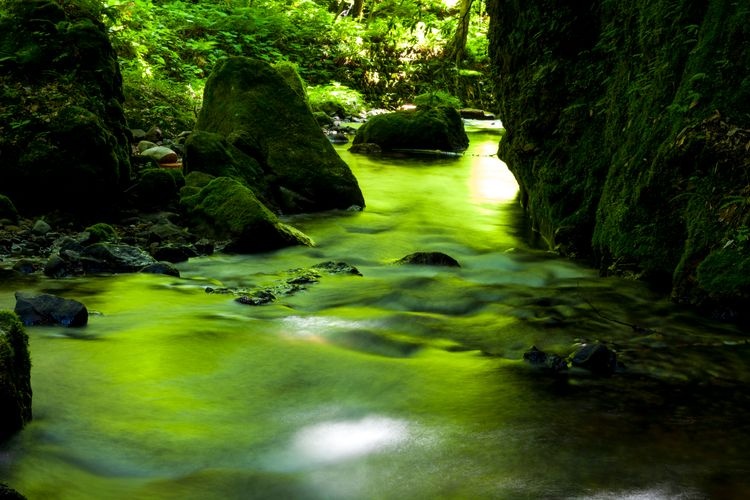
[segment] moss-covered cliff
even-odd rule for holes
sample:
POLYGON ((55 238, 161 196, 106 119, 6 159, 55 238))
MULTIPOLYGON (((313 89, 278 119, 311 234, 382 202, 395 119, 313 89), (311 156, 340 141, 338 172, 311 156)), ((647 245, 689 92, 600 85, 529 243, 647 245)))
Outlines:
POLYGON ((560 252, 591 260, 605 272, 629 273, 671 287, 675 300, 697 304, 724 315, 735 315, 750 298, 750 193, 750 51, 745 50, 745 40, 750 39, 750 3, 725 0, 702 2, 691 0, 595 0, 587 3, 567 0, 490 0, 487 7, 492 17, 490 45, 496 70, 502 120, 507 130, 498 151, 522 185, 522 199, 541 235, 560 252))

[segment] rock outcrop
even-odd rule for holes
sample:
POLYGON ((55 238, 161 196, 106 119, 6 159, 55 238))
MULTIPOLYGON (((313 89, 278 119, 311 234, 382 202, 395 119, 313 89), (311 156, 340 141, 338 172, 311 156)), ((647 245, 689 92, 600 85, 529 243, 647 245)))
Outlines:
POLYGON ((747 173, 750 168, 750 52, 742 48, 750 33, 750 10, 738 2, 677 2, 661 0, 650 2, 515 2, 503 0, 487 3, 492 20, 489 47, 498 77, 497 91, 506 132, 498 153, 519 180, 523 202, 536 228, 550 246, 566 254, 589 259, 605 273, 630 274, 663 286, 678 301, 697 304, 725 317, 733 317, 747 309, 750 289, 750 189, 747 173))
POLYGON ((218 63, 206 84, 203 103, 193 135, 186 141, 185 172, 203 171, 218 176, 233 176, 253 191, 267 206, 287 213, 349 208, 354 205, 364 207, 364 201, 356 179, 347 165, 338 155, 316 122, 303 96, 290 86, 282 75, 267 63, 243 57, 232 57, 218 63))
POLYGON ((122 81, 116 56, 100 18, 101 13, 83 8, 84 2, 61 3, 47 0, 11 0, 3 4, 4 15, 0 19, 0 150, 2 154, 0 165, 0 193, 7 195, 22 213, 42 213, 53 209, 84 214, 94 212, 101 214, 115 205, 130 176, 129 146, 123 109, 122 81))
POLYGON ((10 311, 0 311, 0 409, 0 442, 22 428, 32 417, 32 390, 30 380, 31 363, 28 348, 28 338, 18 317, 10 311))

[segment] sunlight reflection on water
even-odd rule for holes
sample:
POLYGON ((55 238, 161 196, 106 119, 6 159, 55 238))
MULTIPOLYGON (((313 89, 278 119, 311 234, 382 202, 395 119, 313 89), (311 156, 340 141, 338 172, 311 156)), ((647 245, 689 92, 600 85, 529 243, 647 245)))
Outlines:
POLYGON ((304 428, 294 437, 293 446, 296 455, 317 463, 328 463, 346 460, 386 450, 406 442, 409 437, 408 425, 406 421, 379 416, 368 416, 356 421, 325 422, 304 428))

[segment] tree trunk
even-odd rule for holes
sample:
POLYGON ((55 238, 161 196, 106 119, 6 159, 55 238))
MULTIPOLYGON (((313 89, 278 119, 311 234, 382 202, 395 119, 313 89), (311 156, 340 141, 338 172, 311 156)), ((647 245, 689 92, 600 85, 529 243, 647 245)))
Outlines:
POLYGON ((446 49, 446 57, 450 60, 454 60, 458 63, 464 57, 468 34, 473 0, 461 0, 459 14, 457 21, 457 27, 453 38, 446 49))
POLYGON ((359 19, 362 17, 364 6, 364 0, 354 0, 354 2, 350 12, 350 16, 354 19, 359 19))

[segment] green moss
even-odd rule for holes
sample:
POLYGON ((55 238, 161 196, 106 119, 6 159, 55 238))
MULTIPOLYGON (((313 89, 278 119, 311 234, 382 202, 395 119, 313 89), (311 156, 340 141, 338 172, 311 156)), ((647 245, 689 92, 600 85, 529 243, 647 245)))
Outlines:
POLYGON ((89 243, 106 242, 117 242, 118 238, 116 230, 108 224, 104 223, 97 223, 86 228, 85 231, 89 233, 90 237, 89 243))
POLYGON ((460 116, 454 108, 446 107, 437 107, 433 108, 419 108, 415 110, 400 111, 374 116, 358 129, 352 144, 367 143, 376 143, 385 151, 400 149, 421 149, 451 151, 458 151, 466 149, 468 141, 460 116))
POLYGON ((281 75, 284 80, 292 89, 297 95, 307 103, 308 99, 306 91, 306 86, 299 74, 295 64, 287 61, 282 61, 273 65, 273 68, 281 75))
POLYGON ((178 200, 178 188, 175 176, 169 169, 157 168, 150 168, 142 171, 133 187, 129 192, 133 199, 133 203, 138 207, 144 209, 166 208, 178 200))
POLYGON ((0 440, 4 439, 20 429, 32 419, 31 403, 32 393, 30 379, 31 363, 28 348, 28 338, 19 319, 12 311, 0 311, 0 409, 0 440))
POLYGON ((211 181, 196 194, 183 197, 181 201, 191 223, 198 233, 215 238, 229 240, 228 250, 244 253, 261 252, 292 245, 310 244, 309 238, 292 228, 281 223, 274 214, 259 201, 252 191, 236 180, 225 177, 220 177, 211 181))
POLYGON ((0 219, 6 219, 12 222, 17 222, 19 217, 18 213, 15 206, 9 198, 3 195, 0 195, 0 219))
POLYGON ((750 295, 750 253, 745 249, 734 246, 713 251, 697 266, 697 279, 700 287, 714 297, 746 297, 750 295))
POLYGON ((418 106, 428 107, 445 106, 456 108, 460 108, 462 105, 460 99, 444 91, 435 91, 421 94, 414 98, 414 104, 418 106))

